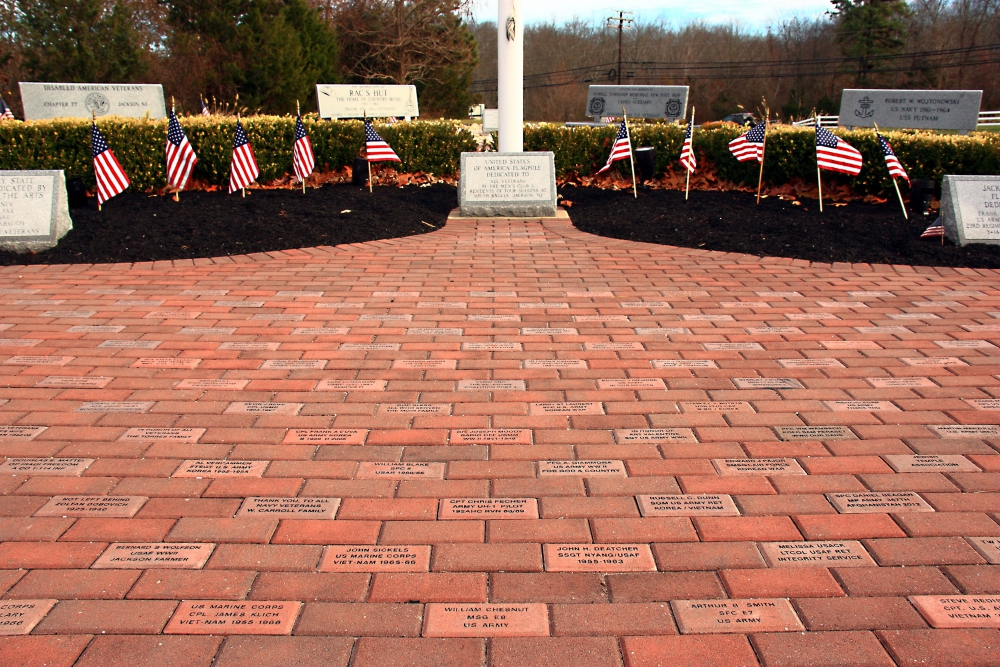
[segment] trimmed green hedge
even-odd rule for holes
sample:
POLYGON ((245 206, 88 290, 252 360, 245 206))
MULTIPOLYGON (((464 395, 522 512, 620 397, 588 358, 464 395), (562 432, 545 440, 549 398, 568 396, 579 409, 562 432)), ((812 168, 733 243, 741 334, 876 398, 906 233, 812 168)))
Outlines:
MULTIPOLYGON (((65 169, 68 178, 80 177, 89 188, 95 185, 90 152, 90 121, 74 119, 60 119, 48 121, 0 123, 0 169, 65 169)), ((400 171, 449 175, 458 172, 461 152, 477 150, 474 136, 459 124, 448 122, 416 122, 378 126, 379 133, 394 149, 402 161, 400 171)), ((143 191, 165 186, 165 150, 166 122, 113 118, 98 121, 98 125, 131 180, 133 189, 143 191)), ((228 183, 235 118, 199 117, 179 119, 199 158, 193 176, 221 186, 228 183)), ((258 182, 267 183, 291 173, 294 130, 294 117, 255 116, 242 119, 262 174, 258 182)), ((324 121, 305 116, 304 121, 313 147, 318 169, 333 169, 352 164, 364 142, 363 122, 359 121, 324 121)))
MULTIPOLYGON (((963 136, 910 131, 884 133, 911 178, 929 178, 940 182, 944 174, 1000 175, 1000 133, 978 132, 963 136)), ((573 173, 589 176, 606 162, 617 128, 568 127, 551 124, 532 124, 525 127, 525 150, 550 150, 555 152, 557 174, 563 176, 573 173)), ((768 132, 763 181, 770 185, 781 185, 796 177, 811 181, 816 178, 815 136, 812 128, 777 126, 768 132)), ((756 186, 759 166, 756 162, 740 163, 728 151, 728 142, 746 130, 730 124, 696 130, 693 140, 700 167, 711 166, 722 180, 756 186)), ((893 189, 875 133, 870 130, 842 131, 834 131, 863 154, 865 166, 857 177, 823 171, 824 181, 846 183, 856 194, 880 194, 893 189)), ((678 160, 685 129, 677 125, 637 124, 632 129, 633 146, 652 146, 656 148, 656 173, 659 177, 669 168, 681 169, 678 160)), ((624 174, 628 168, 627 162, 618 166, 624 174)))
MULTIPOLYGON (((91 188, 94 184, 90 153, 90 121, 63 119, 49 121, 0 123, 0 169, 65 169, 68 177, 80 177, 91 188)), ((886 134, 911 178, 931 178, 940 182, 943 174, 1000 174, 1000 133, 979 132, 963 136, 916 132, 890 132, 886 134)), ((403 172, 423 172, 443 176, 458 173, 461 152, 477 150, 476 137, 458 122, 417 122, 378 126, 379 132, 393 147, 403 162, 397 168, 403 172)), ((114 118, 97 122, 136 189, 143 191, 165 186, 165 122, 114 118)), ((591 175, 606 162, 617 128, 566 127, 554 124, 530 124, 525 126, 525 150, 554 150, 557 175, 591 175)), ((816 174, 813 129, 778 126, 769 131, 763 180, 770 185, 780 185, 798 177, 811 182, 816 174)), ((195 116, 180 120, 199 157, 193 176, 221 186, 228 182, 235 118, 195 116)), ((265 184, 291 173, 294 117, 256 116, 243 119, 262 173, 259 181, 265 184)), ((317 169, 333 169, 352 164, 364 141, 362 121, 320 121, 314 116, 304 118, 317 160, 317 169)), ((728 142, 744 130, 730 124, 696 130, 694 143, 701 168, 711 168, 722 180, 756 186, 758 164, 737 162, 728 151, 728 142)), ((864 154, 865 165, 858 178, 824 171, 824 181, 845 183, 857 194, 881 194, 893 189, 874 132, 867 130, 835 131, 864 154)), ((685 130, 677 125, 641 124, 633 126, 633 145, 656 147, 656 175, 679 168, 678 157, 685 130)), ((629 165, 620 162, 619 167, 625 174, 629 165)))

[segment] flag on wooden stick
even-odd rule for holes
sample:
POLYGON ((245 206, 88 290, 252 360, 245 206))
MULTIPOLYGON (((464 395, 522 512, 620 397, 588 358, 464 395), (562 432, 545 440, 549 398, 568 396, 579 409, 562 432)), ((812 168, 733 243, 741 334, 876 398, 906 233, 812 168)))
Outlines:
POLYGON ((201 110, 200 114, 204 116, 210 116, 211 114, 207 106, 204 98, 200 98, 201 102, 201 110))
POLYGON ((383 161, 393 161, 400 162, 401 160, 389 145, 375 130, 372 125, 371 120, 366 118, 364 122, 365 124, 366 146, 366 155, 368 162, 383 161))
POLYGON ((13 115, 12 111, 5 101, 1 96, 0 98, 0 120, 15 120, 15 116, 13 115))
POLYGON ((686 132, 680 155, 680 162, 686 169, 689 173, 693 173, 697 167, 697 162, 695 154, 693 150, 692 142, 693 124, 693 111, 692 113, 692 120, 688 123, 686 132))
POLYGON ((229 190, 230 194, 244 188, 256 180, 260 173, 249 139, 238 117, 235 129, 229 190))
POLYGON ((105 202, 125 190, 130 184, 129 180, 109 145, 94 122, 92 126, 92 157, 98 192, 98 208, 105 202))
POLYGON ((632 154, 631 150, 630 137, 626 121, 623 120, 618 129, 607 163, 597 173, 599 174, 609 170, 614 162, 631 158, 632 154))
POLYGON ((816 155, 818 168, 853 175, 860 174, 863 162, 862 156, 859 151, 820 125, 817 117, 816 131, 816 155))
POLYGON ((939 216, 921 235, 920 238, 944 238, 945 232, 942 220, 939 216))
POLYGON ((767 127, 767 119, 757 124, 744 134, 730 141, 728 145, 730 151, 738 161, 743 162, 751 161, 755 160, 760 163, 763 163, 765 138, 767 127))
POLYGON ((313 171, 315 164, 315 160, 309 137, 302 121, 301 116, 297 116, 295 127, 295 139, 293 147, 293 167, 295 175, 299 180, 304 182, 313 171))
POLYGON ((878 139, 886 161, 890 177, 895 178, 899 177, 904 179, 909 183, 910 180, 907 173, 901 164, 887 140, 877 131, 878 139))
POLYGON ((169 186, 179 190, 183 190, 198 159, 185 134, 177 118, 173 109, 171 109, 168 124, 166 146, 167 181, 169 186))

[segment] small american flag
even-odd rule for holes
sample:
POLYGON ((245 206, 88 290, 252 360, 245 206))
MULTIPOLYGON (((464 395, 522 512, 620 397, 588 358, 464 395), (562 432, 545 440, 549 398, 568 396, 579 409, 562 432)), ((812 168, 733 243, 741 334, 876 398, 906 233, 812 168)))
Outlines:
POLYGON ((817 164, 819 168, 853 175, 860 174, 863 162, 861 153, 846 142, 819 125, 819 121, 817 118, 816 133, 816 150, 817 164))
POLYGON ((881 149, 882 149, 889 172, 890 177, 895 178, 897 177, 902 178, 909 182, 909 178, 907 173, 896 156, 891 146, 881 134, 877 133, 881 149))
POLYGON ((741 162, 753 161, 763 162, 764 144, 765 136, 767 128, 767 119, 752 127, 749 131, 729 142, 729 149, 736 159, 741 162))
POLYGON ((250 184, 259 176, 260 172, 251 146, 247 135, 240 121, 237 120, 234 136, 229 192, 232 193, 250 184))
POLYGON ((616 161, 628 159, 632 157, 630 139, 626 120, 623 120, 618 129, 612 149, 606 164, 596 173, 602 173, 610 169, 613 163, 616 161))
POLYGON ((612 116, 606 116, 602 118, 603 123, 611 124, 615 123, 616 119, 616 117, 612 116))
POLYGON ((695 172, 697 165, 697 161, 693 149, 692 142, 693 124, 689 122, 687 128, 680 156, 680 163, 691 173, 695 172))
POLYGON ((168 123, 166 149, 167 180, 168 185, 179 190, 183 190, 198 159, 185 134, 172 108, 171 110, 168 123))
POLYGON ((304 181, 313 171, 315 164, 315 160, 311 145, 310 140, 300 116, 297 116, 295 127, 295 139, 293 149, 293 166, 294 172, 299 181, 304 181))
POLYGON ((92 152, 93 162, 98 191, 98 206, 125 190, 130 184, 129 180, 104 137, 97 128, 96 123, 92 123, 92 152))
POLYGON ((366 149, 366 154, 368 162, 381 161, 393 161, 400 162, 400 159, 389 145, 380 136, 374 129, 370 120, 365 119, 366 149))
POLYGON ((942 238, 945 236, 945 232, 942 220, 939 216, 938 218, 934 220, 928 228, 922 233, 920 238, 942 238))
POLYGON ((201 100, 201 115, 206 116, 210 116, 211 114, 208 108, 204 99, 203 97, 201 100))
POLYGON ((0 120, 15 120, 15 116, 13 115, 12 111, 5 101, 0 96, 0 120))

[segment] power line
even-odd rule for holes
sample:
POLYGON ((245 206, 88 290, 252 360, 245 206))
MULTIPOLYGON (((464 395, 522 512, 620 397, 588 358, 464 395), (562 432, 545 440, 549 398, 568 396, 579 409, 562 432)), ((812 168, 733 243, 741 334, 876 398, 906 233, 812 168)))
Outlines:
MULTIPOLYGON (((858 58, 839 57, 792 60, 730 61, 699 63, 676 63, 656 61, 637 61, 625 63, 630 67, 646 72, 644 79, 650 79, 652 74, 699 79, 728 79, 814 77, 849 74, 855 71, 842 66, 858 63, 858 58), (795 71, 780 71, 793 67, 795 71), (808 66, 812 71, 801 71, 808 66)), ((1000 50, 1000 44, 885 55, 871 60, 874 62, 927 59, 927 62, 920 62, 891 67, 879 67, 878 72, 945 69, 995 63, 996 59, 977 59, 972 62, 938 61, 949 56, 979 54, 988 55, 1000 50)), ((615 63, 601 63, 586 66, 533 74, 525 76, 524 89, 530 89, 566 86, 592 82, 596 72, 602 72, 615 63), (559 75, 568 80, 556 81, 546 80, 559 75)), ((496 84, 496 79, 483 79, 472 82, 471 92, 489 92, 496 84)))

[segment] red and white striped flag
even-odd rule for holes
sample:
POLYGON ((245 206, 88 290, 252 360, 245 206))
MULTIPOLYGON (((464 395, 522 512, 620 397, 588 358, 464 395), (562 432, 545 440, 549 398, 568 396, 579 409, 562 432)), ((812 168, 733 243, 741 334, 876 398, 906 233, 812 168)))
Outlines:
POLYGON ((0 120, 15 120, 15 116, 13 115, 12 111, 5 101, 0 96, 0 120))
POLYGON ((260 171, 247 135, 238 118, 234 134, 234 139, 229 190, 232 193, 251 184, 259 176, 260 171))
POLYGON ((313 171, 315 164, 315 160, 311 145, 310 140, 300 116, 296 116, 295 137, 293 148, 293 166, 294 172, 299 181, 304 181, 313 171))
POLYGON ((614 162, 617 161, 631 158, 632 154, 629 131, 628 130, 627 123, 624 119, 619 126, 612 149, 606 164, 597 173, 599 174, 609 170, 614 162))
POLYGON ((763 162, 764 146, 767 127, 767 120, 766 119, 752 127, 749 131, 729 142, 728 146, 730 151, 738 161, 743 162, 752 161, 763 162))
POLYGON ((201 115, 206 116, 212 115, 211 114, 209 110, 204 99, 205 98, 201 98, 201 115))
POLYGON ((106 140, 97 128, 96 123, 92 123, 92 153, 94 170, 98 189, 98 206, 125 190, 131 184, 106 140))
POLYGON ((166 146, 167 185, 179 190, 183 190, 198 159, 185 134, 172 108, 171 108, 168 124, 166 146))
POLYGON ((921 235, 920 238, 943 238, 945 235, 945 231, 941 217, 937 217, 931 224, 921 235))
POLYGON ((816 156, 818 168, 853 175, 860 174, 863 162, 861 153, 846 142, 819 125, 819 121, 817 118, 816 131, 816 156))
POLYGON ((692 143, 693 123, 689 121, 680 156, 680 162, 690 173, 694 173, 697 167, 697 161, 693 149, 692 143))
POLYGON ((896 156, 891 146, 883 136, 877 132, 878 139, 886 161, 890 177, 895 178, 899 177, 904 179, 909 183, 910 180, 907 173, 896 156))
POLYGON ((366 152, 368 162, 379 161, 393 161, 400 162, 401 160, 389 145, 381 137, 374 129, 370 120, 365 118, 366 152))

